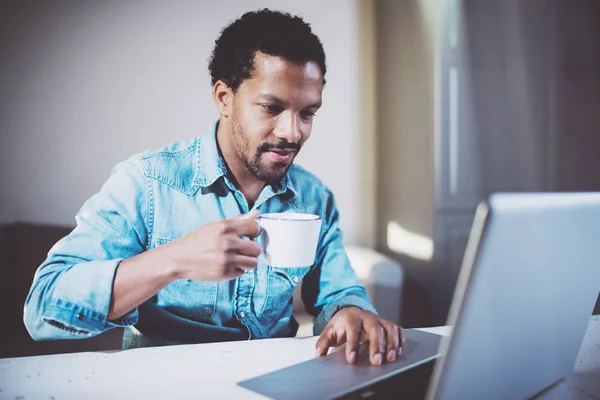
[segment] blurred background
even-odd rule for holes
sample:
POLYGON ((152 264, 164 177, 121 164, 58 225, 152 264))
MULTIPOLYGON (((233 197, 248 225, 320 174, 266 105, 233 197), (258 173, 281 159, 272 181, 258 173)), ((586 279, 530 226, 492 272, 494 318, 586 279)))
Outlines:
POLYGON ((84 201, 98 191, 114 165, 133 154, 204 133, 218 115, 212 101, 207 61, 220 29, 247 11, 267 7, 303 16, 324 44, 328 67, 323 106, 316 117, 312 135, 297 160, 331 187, 337 198, 346 244, 373 249, 396 261, 404 271, 401 323, 408 327, 444 324, 477 203, 494 191, 600 191, 600 2, 593 0, 341 0, 316 1, 204 0, 23 1, 5 0, 0 4, 0 312, 1 325, 25 332, 21 320, 23 302, 35 270, 53 243, 74 226, 74 217, 84 201))

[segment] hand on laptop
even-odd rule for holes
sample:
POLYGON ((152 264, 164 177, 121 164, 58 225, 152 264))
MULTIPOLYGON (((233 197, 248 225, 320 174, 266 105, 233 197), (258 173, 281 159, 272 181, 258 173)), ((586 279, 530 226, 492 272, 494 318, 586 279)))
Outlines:
POLYGON ((351 364, 356 362, 360 342, 369 342, 369 352, 371 364, 376 366, 381 365, 384 361, 393 362, 402 351, 402 346, 405 342, 404 333, 402 328, 368 311, 363 310, 357 307, 346 307, 338 311, 330 320, 321 334, 316 344, 316 357, 327 355, 329 347, 339 346, 346 343, 346 360, 351 364))

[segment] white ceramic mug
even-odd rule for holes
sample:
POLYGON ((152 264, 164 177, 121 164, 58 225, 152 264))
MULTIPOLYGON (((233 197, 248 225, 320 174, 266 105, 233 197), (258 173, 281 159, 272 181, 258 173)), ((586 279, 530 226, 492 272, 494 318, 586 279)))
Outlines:
POLYGON ((264 256, 267 264, 275 267, 290 268, 312 266, 315 260, 321 225, 321 219, 318 215, 287 212, 289 213, 270 213, 262 214, 257 221, 262 230, 260 237, 264 256))

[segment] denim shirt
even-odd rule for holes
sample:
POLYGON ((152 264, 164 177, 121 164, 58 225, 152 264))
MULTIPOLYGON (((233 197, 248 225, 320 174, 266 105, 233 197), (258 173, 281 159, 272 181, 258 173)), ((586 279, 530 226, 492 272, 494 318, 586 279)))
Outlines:
POLYGON ((25 303, 24 322, 31 336, 37 340, 91 337, 116 327, 136 327, 130 331, 151 339, 132 345, 190 343, 294 336, 299 326, 292 316, 292 295, 302 280, 302 298, 308 312, 316 317, 314 333, 319 334, 336 311, 345 306, 356 306, 375 313, 364 288, 359 283, 342 246, 342 235, 338 225, 339 216, 332 192, 312 174, 294 163, 279 184, 265 186, 254 205, 261 213, 290 211, 317 214, 323 219, 315 263, 301 268, 277 268, 267 265, 263 257, 259 256, 257 268, 235 279, 222 282, 204 282, 182 279, 169 284, 148 300, 117 320, 107 320, 116 268, 121 261, 181 237, 207 223, 230 218, 251 211, 243 195, 228 178, 228 171, 218 149, 216 138, 217 120, 206 134, 189 141, 176 142, 155 151, 138 154, 117 165, 100 191, 86 202, 77 214, 75 230, 53 246, 44 262, 38 269, 25 303))

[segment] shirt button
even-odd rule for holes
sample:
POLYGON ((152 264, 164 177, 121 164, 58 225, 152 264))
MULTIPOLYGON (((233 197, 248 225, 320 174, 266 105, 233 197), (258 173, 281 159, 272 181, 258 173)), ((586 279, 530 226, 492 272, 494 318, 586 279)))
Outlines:
POLYGON ((298 283, 299 282, 299 278, 298 277, 294 277, 293 280, 294 283, 298 283))
POLYGON ((245 312, 241 311, 243 312, 240 312, 240 317, 243 318, 245 317, 245 312))
POLYGON ((77 318, 79 321, 83 321, 85 319, 85 315, 83 313, 79 313, 77 314, 77 318))

